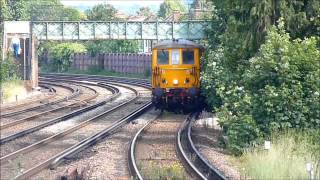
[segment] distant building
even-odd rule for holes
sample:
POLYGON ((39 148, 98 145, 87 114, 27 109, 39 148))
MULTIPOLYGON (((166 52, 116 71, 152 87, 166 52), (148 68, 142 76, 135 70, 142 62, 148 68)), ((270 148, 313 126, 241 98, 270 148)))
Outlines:
POLYGON ((193 19, 204 19, 211 18, 212 10, 213 12, 214 7, 212 2, 207 0, 203 1, 204 0, 195 0, 193 4, 190 6, 192 6, 189 12, 190 14, 190 18, 193 19))
POLYGON ((127 20, 130 21, 140 21, 138 22, 142 21, 146 21, 145 20, 147 17, 140 15, 131 15, 133 16, 129 16, 127 20))
POLYGON ((115 14, 115 17, 121 19, 126 20, 128 17, 128 15, 123 12, 119 11, 115 14))
POLYGON ((166 21, 179 21, 179 19, 184 15, 179 11, 175 11, 177 10, 173 11, 173 13, 164 20, 166 21))

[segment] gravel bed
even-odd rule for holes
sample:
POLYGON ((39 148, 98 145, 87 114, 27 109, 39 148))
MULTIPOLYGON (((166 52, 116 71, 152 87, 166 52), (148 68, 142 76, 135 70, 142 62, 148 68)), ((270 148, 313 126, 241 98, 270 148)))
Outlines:
POLYGON ((100 179, 130 179, 127 163, 127 155, 130 142, 135 133, 149 120, 153 120, 157 117, 159 113, 158 111, 150 110, 138 118, 132 123, 126 125, 118 131, 109 137, 104 139, 96 145, 85 150, 74 157, 66 161, 55 169, 53 170, 45 170, 37 175, 34 179, 47 179, 47 177, 51 177, 48 179, 54 179, 65 175, 69 172, 75 169, 80 173, 84 170, 83 175, 88 179, 93 179, 91 180, 100 179))
MULTIPOLYGON (((69 104, 79 102, 75 105, 72 106, 75 107, 84 106, 88 104, 86 104, 76 99, 69 99, 71 100, 61 102, 61 103, 49 105, 44 109, 45 108, 38 109, 13 116, 14 117, 2 118, 1 119, 0 124, 2 125, 6 124, 15 120, 18 120, 27 117, 32 116, 36 114, 41 113, 45 111, 50 110, 64 106, 69 104)), ((98 96, 90 101, 90 104, 92 104, 99 101, 104 99, 112 94, 110 91, 106 91, 106 89, 98 86, 92 86, 86 85, 96 90, 98 94, 98 96)), ((82 95, 83 97, 80 98, 83 99, 88 96, 90 96, 94 93, 89 93, 83 94, 82 92, 82 95)))
POLYGON ((221 172, 229 179, 240 179, 240 174, 237 167, 230 163, 232 156, 224 149, 219 145, 218 138, 221 134, 221 129, 217 122, 217 118, 211 113, 203 112, 200 117, 201 118, 195 122, 192 133, 193 140, 196 146, 200 152, 208 161, 212 166, 216 168, 221 172))
MULTIPOLYGON (((176 134, 181 124, 187 116, 183 115, 180 115, 169 113, 165 113, 151 124, 143 133, 141 138, 137 141, 136 152, 136 161, 142 175, 146 179, 150 179, 155 178, 154 175, 160 170, 171 169, 177 175, 176 178, 190 179, 190 178, 177 156, 175 144, 176 144, 176 134)), ((168 175, 164 173, 163 175, 168 175)))
POLYGON ((109 102, 106 105, 98 107, 93 110, 84 113, 80 115, 61 122, 51 125, 40 130, 26 135, 9 142, 1 145, 0 147, 1 151, 1 156, 3 156, 13 152, 30 145, 36 143, 36 142, 51 136, 64 130, 82 122, 88 119, 113 107, 118 104, 122 103, 130 97, 132 97, 133 93, 131 91, 121 87, 119 87, 120 92, 122 92, 122 94, 119 98, 120 99, 121 98, 122 100, 118 100, 118 98, 115 101, 109 102))
MULTIPOLYGON (((47 122, 55 118, 71 112, 75 110, 80 108, 79 104, 78 106, 64 108, 54 112, 49 113, 43 116, 39 116, 29 120, 10 127, 3 129, 1 129, 0 136, 4 137, 15 134, 16 133, 42 124, 47 122)), ((59 107, 63 106, 80 101, 80 98, 83 99, 89 96, 92 96, 93 94, 92 90, 81 86, 78 88, 82 91, 77 99, 79 100, 73 100, 64 102, 54 105, 54 107, 59 107), (91 93, 87 93, 86 91, 91 91, 91 93)), ((16 118, 10 117, 10 120, 16 120, 20 119, 24 117, 32 116, 41 112, 42 111, 46 111, 54 108, 51 107, 53 106, 47 106, 46 108, 42 108, 39 110, 32 111, 21 114, 17 116, 13 116, 16 118)))
POLYGON ((34 107, 36 107, 50 101, 50 102, 58 100, 65 97, 69 95, 71 95, 71 91, 68 89, 58 86, 53 86, 56 90, 56 95, 55 97, 51 99, 47 99, 41 100, 37 102, 34 102, 30 104, 27 104, 23 106, 19 106, 11 108, 5 110, 1 110, 2 115, 3 114, 10 113, 23 110, 34 107))
POLYGON ((18 106, 26 104, 30 102, 31 101, 35 102, 36 101, 40 101, 44 99, 48 98, 48 89, 41 88, 40 91, 32 90, 31 92, 27 92, 26 96, 23 97, 19 99, 19 95, 18 97, 18 101, 16 102, 8 102, 2 101, 1 108, 1 110, 7 109, 11 109, 18 105, 18 106))
MULTIPOLYGON (((102 130, 110 126, 112 122, 113 122, 134 109, 141 104, 131 103, 131 105, 121 108, 121 110, 112 113, 94 122, 63 137, 57 141, 44 145, 41 149, 37 149, 31 152, 24 154, 24 156, 12 160, 8 163, 2 164, 1 168, 1 172, 7 172, 1 175, 1 176, 5 178, 13 177, 20 169, 25 170, 30 168, 30 164, 34 165, 50 157, 83 140, 88 137, 93 135, 102 130), (16 166, 17 162, 19 165, 19 167, 16 166)), ((47 127, 40 132, 43 132, 49 129, 49 133, 55 130, 61 131, 61 126, 56 125, 57 128, 47 127)), ((63 127, 67 127, 66 123, 63 127)))

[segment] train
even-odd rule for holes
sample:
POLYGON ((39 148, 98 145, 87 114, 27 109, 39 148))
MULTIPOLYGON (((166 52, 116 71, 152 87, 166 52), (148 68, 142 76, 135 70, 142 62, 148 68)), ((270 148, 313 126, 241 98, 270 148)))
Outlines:
POLYGON ((175 39, 171 40, 163 40, 153 46, 152 51, 152 102, 156 109, 164 110, 174 112, 190 112, 195 110, 205 108, 205 103, 204 98, 201 94, 200 83, 200 75, 201 65, 200 58, 205 49, 203 46, 191 41, 183 39, 175 39))

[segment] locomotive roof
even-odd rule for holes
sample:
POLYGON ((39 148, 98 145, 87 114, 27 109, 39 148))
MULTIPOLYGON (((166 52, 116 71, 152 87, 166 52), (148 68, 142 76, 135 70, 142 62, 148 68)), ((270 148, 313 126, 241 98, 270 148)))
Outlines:
POLYGON ((205 48, 201 45, 197 44, 192 41, 187 40, 183 39, 176 39, 172 40, 165 40, 161 41, 154 46, 153 49, 172 48, 198 48, 203 49, 205 48))

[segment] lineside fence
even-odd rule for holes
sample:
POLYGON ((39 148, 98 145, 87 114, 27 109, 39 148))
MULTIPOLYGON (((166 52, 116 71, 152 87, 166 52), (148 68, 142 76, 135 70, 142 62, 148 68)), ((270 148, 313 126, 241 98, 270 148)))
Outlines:
MULTIPOLYGON (((126 53, 106 53, 98 54, 94 57, 87 53, 75 53, 71 58, 72 63, 71 67, 76 70, 87 70, 91 68, 96 68, 102 70, 124 73, 146 74, 150 74, 151 70, 151 54, 126 53)), ((46 54, 40 58, 44 58, 46 62, 50 61, 50 55, 46 54)))

